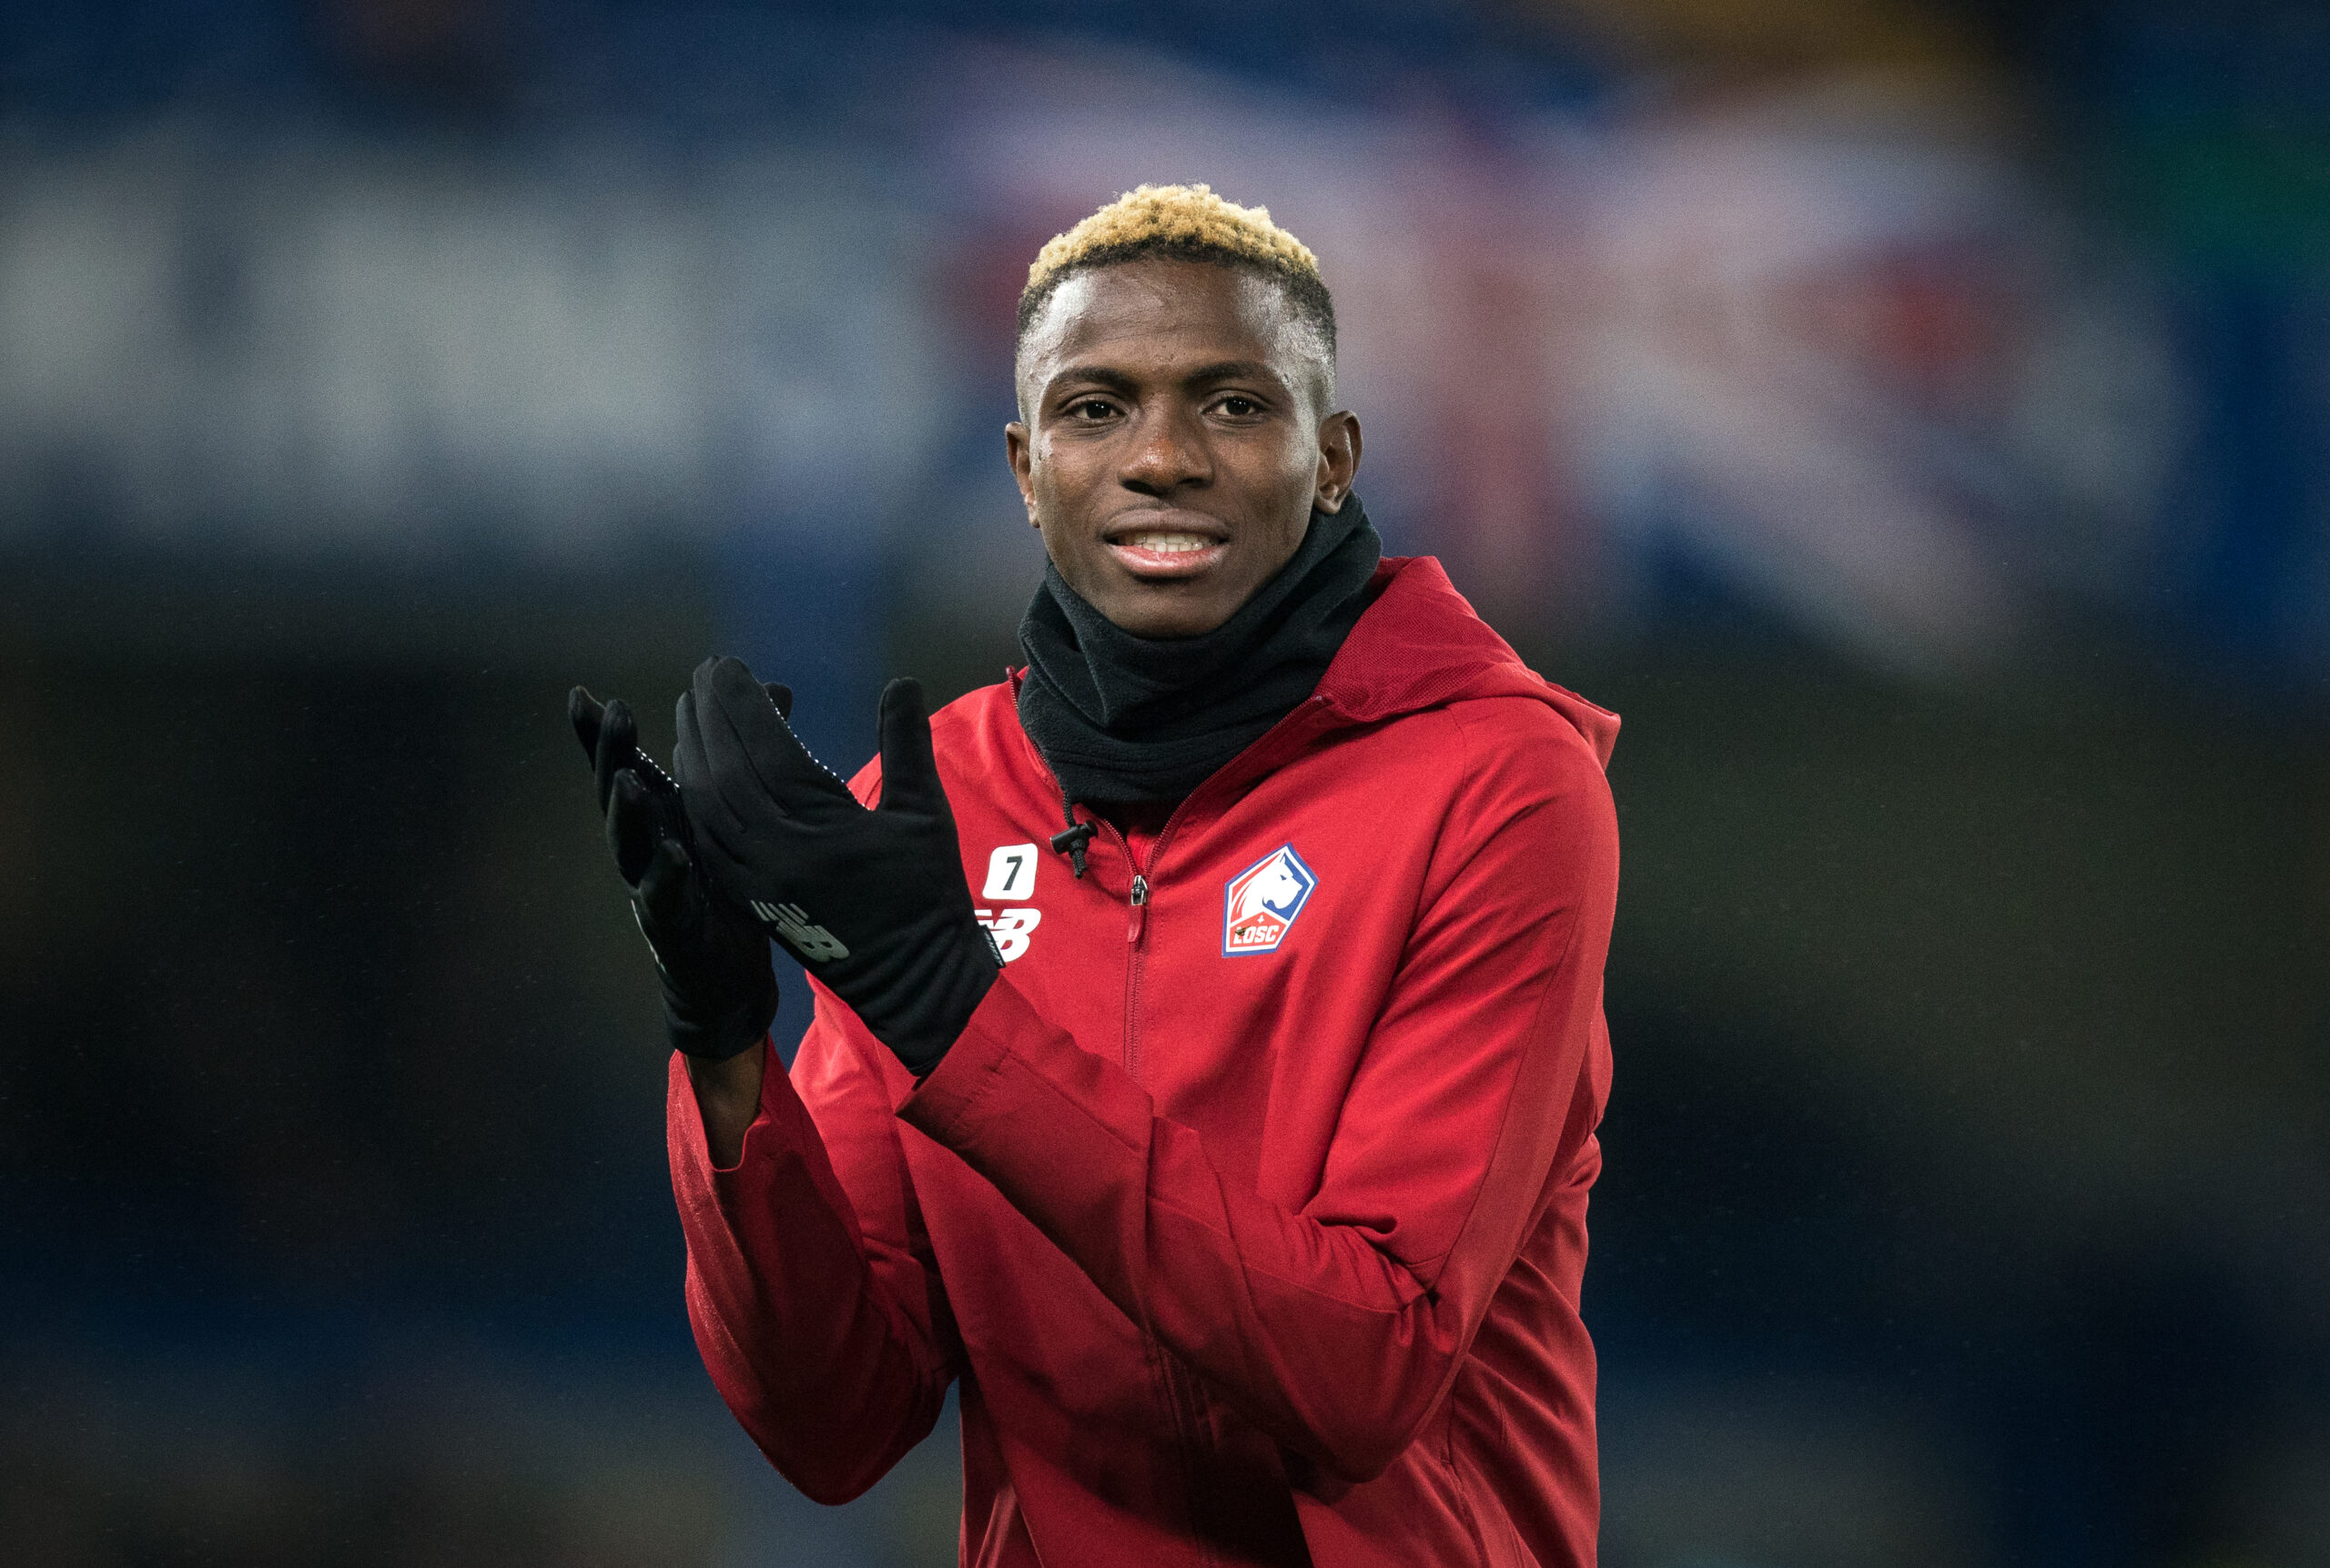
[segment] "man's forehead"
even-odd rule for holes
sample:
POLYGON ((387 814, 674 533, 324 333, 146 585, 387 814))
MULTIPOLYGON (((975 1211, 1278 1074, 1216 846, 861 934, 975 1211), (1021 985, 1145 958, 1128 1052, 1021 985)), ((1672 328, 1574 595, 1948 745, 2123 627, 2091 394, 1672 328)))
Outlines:
POLYGON ((1238 359, 1277 363, 1282 376, 1299 374, 1298 322, 1282 291, 1250 272, 1202 262, 1151 260, 1094 268, 1064 279, 1031 327, 1024 343, 1024 370, 1048 379, 1072 365, 1097 357, 1198 363, 1238 359))

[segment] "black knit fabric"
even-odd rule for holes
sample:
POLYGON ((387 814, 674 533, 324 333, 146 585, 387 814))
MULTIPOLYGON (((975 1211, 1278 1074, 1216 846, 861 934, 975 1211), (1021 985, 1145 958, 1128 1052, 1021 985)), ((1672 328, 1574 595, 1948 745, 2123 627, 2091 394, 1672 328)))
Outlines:
POLYGON ((1367 587, 1382 555, 1381 541, 1355 495, 1332 514, 1313 511, 1304 540, 1292 559, 1220 628, 1194 637, 1161 640, 1133 635, 1107 620, 1048 566, 1018 632, 1028 666, 1017 707, 1022 724, 1072 801, 1107 804, 1178 801, 1309 696, 1368 603, 1367 587))

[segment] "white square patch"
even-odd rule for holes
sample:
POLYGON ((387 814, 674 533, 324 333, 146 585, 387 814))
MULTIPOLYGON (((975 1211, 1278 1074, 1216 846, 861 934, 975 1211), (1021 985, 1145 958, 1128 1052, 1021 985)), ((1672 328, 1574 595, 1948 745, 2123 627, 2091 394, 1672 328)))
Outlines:
POLYGON ((992 851, 981 897, 988 900, 1024 903, 1033 895, 1038 855, 1034 843, 1002 845, 992 851))

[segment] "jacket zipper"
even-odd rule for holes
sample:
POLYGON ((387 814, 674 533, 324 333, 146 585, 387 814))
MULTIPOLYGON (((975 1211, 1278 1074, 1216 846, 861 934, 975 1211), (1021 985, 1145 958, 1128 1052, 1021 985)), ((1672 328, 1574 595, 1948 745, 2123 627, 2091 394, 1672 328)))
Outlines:
MULTIPOLYGON (((1144 1325, 1141 1333, 1154 1361, 1176 1455, 1180 1462, 1185 1510, 1194 1530, 1199 1502, 1196 1471, 1199 1427, 1194 1421, 1173 1352, 1144 1325)), ((1133 870, 1128 898, 1128 965, 1123 1025, 1123 1051, 1125 1070, 1138 1081, 1139 1058, 1137 1020, 1143 944, 1151 890, 1147 872, 1133 855, 1130 842, 1113 824, 1102 821, 1100 829, 1115 841, 1133 870)), ((1154 865, 1180 814, 1178 806, 1151 846, 1150 865, 1154 865)), ((1200 1545, 1202 1560, 1210 1565, 1213 1560, 1211 1550, 1200 1545)))
POLYGON ((1128 1073, 1139 1081, 1140 1045, 1138 1024, 1138 1004, 1143 965, 1148 912, 1154 890, 1148 873, 1158 865, 1187 805, 1186 798, 1169 816, 1151 846, 1147 867, 1135 859, 1129 841, 1110 824, 1106 828, 1124 853, 1134 872, 1129 894, 1128 943, 1130 947, 1124 1019, 1123 1063, 1128 1073))

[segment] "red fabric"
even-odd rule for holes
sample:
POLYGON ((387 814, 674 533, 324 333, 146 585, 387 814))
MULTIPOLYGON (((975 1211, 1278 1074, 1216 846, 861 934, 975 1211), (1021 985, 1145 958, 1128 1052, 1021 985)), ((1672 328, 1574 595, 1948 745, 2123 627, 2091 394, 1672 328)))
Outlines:
POLYGON ((724 1396, 776 1467, 817 1499, 855 1496, 932 1427, 950 1378, 962 1385, 966 1564, 1592 1564, 1597 1521, 1593 1350, 1576 1310, 1610 1059, 1599 1000, 1618 869, 1615 817, 1603 770, 1617 719, 1529 673, 1425 559, 1384 562, 1380 592, 1312 699, 1193 794, 1134 864, 1122 835, 1103 829, 1080 881, 1044 843, 1061 823, 1059 793, 1018 724, 1010 683, 971 693, 937 716, 937 745, 978 905, 1042 913, 948 1057, 920 1086, 826 993, 789 1077, 773 1069, 736 1169, 712 1170, 684 1074, 671 1076, 671 1161, 689 1248, 688 1301, 702 1354, 724 1396), (1286 845, 1317 879, 1275 952, 1224 954, 1225 887, 1286 845), (1032 894, 985 896, 993 850, 1037 845, 1032 894))

